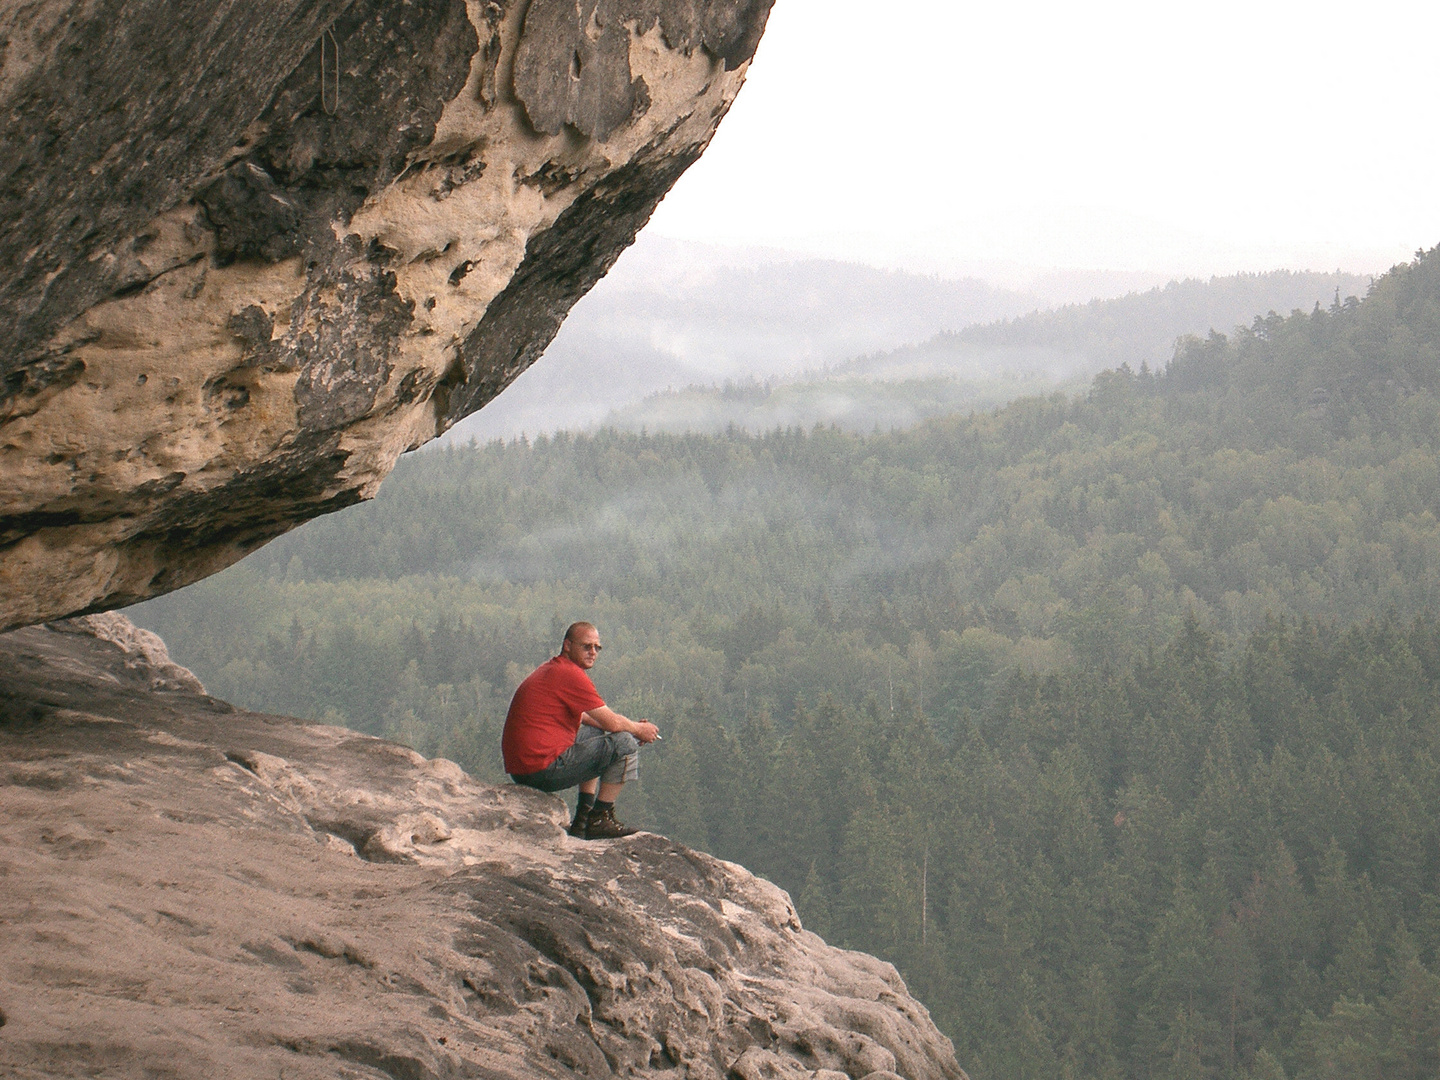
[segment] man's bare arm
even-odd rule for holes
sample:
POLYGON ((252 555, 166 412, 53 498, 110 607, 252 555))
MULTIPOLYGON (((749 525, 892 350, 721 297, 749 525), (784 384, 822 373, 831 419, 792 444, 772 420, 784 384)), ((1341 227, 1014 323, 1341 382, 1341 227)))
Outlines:
POLYGON ((601 706, 582 714, 582 722, 608 732, 627 732, 634 735, 642 744, 651 742, 658 737, 658 728, 647 720, 633 721, 606 706, 601 706))

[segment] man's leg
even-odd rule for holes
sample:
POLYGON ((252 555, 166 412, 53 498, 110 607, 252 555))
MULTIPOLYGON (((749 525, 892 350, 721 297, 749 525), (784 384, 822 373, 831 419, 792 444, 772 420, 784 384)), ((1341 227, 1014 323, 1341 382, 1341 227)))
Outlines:
MULTIPOLYGON (((601 777, 591 778, 579 784, 575 814, 567 831, 571 836, 589 838, 588 824, 590 817, 608 812, 613 821, 613 803, 626 782, 638 777, 638 743, 629 735, 622 737, 612 736, 612 741, 618 744, 616 750, 622 752, 633 743, 634 751, 607 765, 601 777), (620 778, 616 781, 607 778, 618 774, 620 778)), ((585 725, 577 734, 576 746, 606 738, 606 734, 598 729, 585 725)), ((613 827, 623 830, 619 835, 628 835, 634 832, 615 822, 613 827)))
POLYGON ((614 816, 614 801, 627 781, 638 778, 638 741, 628 734, 614 735, 617 757, 601 772, 598 796, 588 820, 585 836, 587 840, 617 838, 634 834, 637 830, 623 825, 614 816))
POLYGON ((548 792, 560 792, 572 786, 579 786, 576 813, 567 831, 573 836, 595 839, 629 835, 636 831, 623 826, 613 817, 613 798, 627 781, 638 777, 638 741, 629 733, 607 733, 584 725, 577 734, 576 742, 544 770, 538 773, 511 777, 518 783, 548 792), (596 793, 610 796, 609 800, 596 800, 596 793))
POLYGON ((597 781, 590 781, 579 786, 576 805, 572 820, 567 830, 568 834, 574 837, 584 839, 589 820, 596 802, 596 795, 594 791, 597 781), (585 790, 588 785, 592 790, 585 790))
MULTIPOLYGON (((580 783, 578 789, 576 809, 571 823, 567 831, 573 837, 584 839, 589 819, 596 802, 596 794, 600 782, 598 777, 593 777, 580 783)), ((577 733, 577 743, 588 741, 595 736, 587 733, 593 732, 598 735, 597 730, 583 725, 582 730, 577 733)))

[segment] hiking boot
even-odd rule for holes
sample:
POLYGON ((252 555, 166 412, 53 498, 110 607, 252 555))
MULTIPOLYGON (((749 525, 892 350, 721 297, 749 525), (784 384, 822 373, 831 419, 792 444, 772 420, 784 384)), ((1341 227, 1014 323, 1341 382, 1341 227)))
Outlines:
POLYGON ((597 812, 592 812, 589 816, 584 835, 585 840, 611 839, 629 836, 638 832, 639 830, 625 826, 616 819, 612 808, 597 812))
POLYGON ((572 837, 580 839, 586 839, 587 827, 591 817, 591 811, 587 809, 577 809, 574 819, 566 831, 572 837))

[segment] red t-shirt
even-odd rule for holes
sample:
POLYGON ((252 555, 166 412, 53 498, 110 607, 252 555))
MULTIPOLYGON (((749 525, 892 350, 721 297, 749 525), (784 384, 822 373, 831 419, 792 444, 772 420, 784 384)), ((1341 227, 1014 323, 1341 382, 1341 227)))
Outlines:
POLYGON ((574 743, 581 721, 581 713, 605 705, 583 668, 562 654, 540 665, 519 686, 510 703, 502 738, 502 749, 505 771, 512 775, 525 775, 543 770, 574 743))

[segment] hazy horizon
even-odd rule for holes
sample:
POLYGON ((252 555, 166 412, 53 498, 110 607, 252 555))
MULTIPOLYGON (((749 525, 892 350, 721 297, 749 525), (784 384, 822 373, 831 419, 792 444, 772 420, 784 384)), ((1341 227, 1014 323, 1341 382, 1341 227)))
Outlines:
POLYGON ((1375 276, 1440 241, 1440 218, 1428 180, 1440 150, 1413 135, 1428 128, 1428 42, 1440 28, 1440 13, 1383 0, 1360 11, 1315 2, 1221 0, 1201 11, 1106 0, 1081 8, 1045 0, 967 9, 929 0, 898 0, 882 17, 854 0, 778 0, 740 97, 707 151, 666 197, 636 243, 573 313, 544 357, 495 403, 457 428, 458 437, 498 437, 599 424, 653 394, 748 380, 783 380, 861 356, 920 344, 937 333, 1068 304, 1126 296, 1177 281, 1285 271, 1375 276))
POLYGON ((741 96, 706 153, 666 197, 649 228, 658 237, 794 251, 916 271, 979 276, 1013 285, 1009 272, 1033 268, 1139 271, 1172 277, 1278 269, 1377 273, 1440 241, 1431 177, 1440 149, 1424 139, 1431 99, 1428 48, 1440 27, 1440 10, 1385 0, 1360 8, 1310 0, 1220 1, 1202 8, 1163 8, 1116 0, 1077 7, 1046 0, 974 7, 923 0, 896 0, 881 17, 855 0, 778 0, 741 96))
POLYGON ((998 407, 1019 396, 1078 387, 1095 372, 1121 363, 1165 365, 1176 337, 1247 324, 1257 315, 1332 302, 1334 291, 1363 295, 1369 280, 1364 275, 1285 271, 1199 279, 1131 271, 1033 269, 1009 285, 990 280, 914 272, 801 255, 770 247, 728 247, 662 238, 646 232, 571 313, 546 353, 493 402, 452 429, 445 442, 488 441, 613 425, 638 430, 719 430, 730 424, 752 430, 832 422, 856 430, 902 427, 945 412, 998 407), (943 346, 917 371, 914 355, 904 355, 941 335, 1099 302, 1121 302, 1136 297, 1139 310, 1113 313, 1117 318, 1140 318, 1150 331, 1128 343, 1071 336, 981 350, 943 346), (793 387, 777 397, 750 393, 759 383, 793 387), (709 388, 749 387, 745 394, 716 397, 709 388), (862 376, 854 361, 871 357, 862 376))

